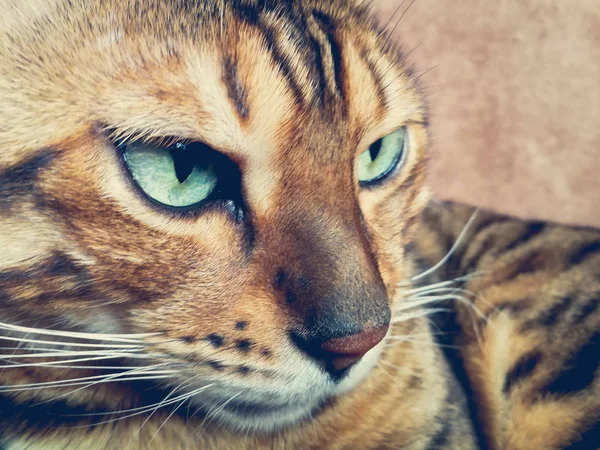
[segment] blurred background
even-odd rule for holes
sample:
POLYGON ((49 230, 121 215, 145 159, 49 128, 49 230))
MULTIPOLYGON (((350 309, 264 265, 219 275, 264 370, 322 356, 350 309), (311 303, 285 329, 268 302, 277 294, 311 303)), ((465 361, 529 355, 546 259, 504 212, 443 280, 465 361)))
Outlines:
POLYGON ((429 104, 433 155, 430 167, 430 180, 438 197, 468 203, 524 218, 533 218, 600 227, 600 0, 565 0, 371 0, 381 21, 398 41, 416 73, 429 104))

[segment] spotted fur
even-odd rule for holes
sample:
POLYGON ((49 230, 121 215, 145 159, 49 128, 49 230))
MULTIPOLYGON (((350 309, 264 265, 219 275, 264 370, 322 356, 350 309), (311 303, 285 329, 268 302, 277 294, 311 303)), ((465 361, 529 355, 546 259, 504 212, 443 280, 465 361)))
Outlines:
MULTIPOLYGON (((600 448, 600 310, 600 232, 590 229, 569 227, 543 222, 525 222, 481 211, 476 215, 448 262, 431 276, 440 280, 468 276, 456 292, 464 296, 473 307, 457 302, 452 315, 440 315, 438 325, 449 333, 441 340, 452 347, 447 352, 467 390, 471 395, 471 413, 483 447, 491 449, 562 449, 579 450, 600 448)), ((465 206, 448 204, 431 204, 425 212, 417 243, 416 260, 427 266, 439 260, 456 240, 475 211, 465 206)))

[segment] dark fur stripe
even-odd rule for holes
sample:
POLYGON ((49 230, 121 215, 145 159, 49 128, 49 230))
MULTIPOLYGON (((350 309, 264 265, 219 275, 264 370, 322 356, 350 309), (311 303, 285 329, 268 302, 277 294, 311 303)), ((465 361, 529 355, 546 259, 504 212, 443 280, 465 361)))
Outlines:
POLYGON ((540 394, 557 394, 561 395, 577 393, 589 387, 594 381, 598 367, 600 364, 600 332, 596 332, 579 351, 568 359, 562 366, 565 369, 559 373, 557 377, 540 390, 540 394))
POLYGON ((334 74, 334 78, 333 83, 336 87, 337 91, 342 98, 344 97, 344 80, 342 56, 341 48, 336 39, 335 32, 335 27, 332 19, 326 15, 315 10, 312 15, 320 26, 324 34, 329 50, 331 57, 331 64, 334 74))
POLYGON ((526 244, 533 240, 537 236, 545 230, 546 224, 542 222, 533 222, 529 223, 524 233, 508 244, 504 249, 506 252, 513 250, 526 244))
POLYGON ((581 263, 588 258, 600 253, 600 241, 596 241, 587 244, 582 247, 575 252, 570 256, 569 261, 571 264, 576 265, 581 263))
POLYGON ((535 251, 526 255, 520 260, 519 260, 517 265, 516 263, 512 272, 506 275, 504 282, 508 282, 512 280, 520 275, 532 273, 536 272, 542 269, 542 266, 544 259, 540 251, 535 251))
MULTIPOLYGON (((326 81, 323 58, 323 54, 321 46, 318 40, 310 33, 308 33, 308 39, 311 43, 314 55, 312 59, 317 73, 316 77, 318 82, 316 91, 315 95, 321 105, 325 102, 326 81)), ((308 30, 309 25, 305 22, 305 26, 308 30)))
POLYGON ((283 52, 278 44, 278 38, 276 32, 265 24, 262 15, 266 12, 278 11, 280 13, 285 13, 289 19, 289 23, 295 23, 288 3, 284 2, 279 3, 271 0, 259 0, 255 6, 245 5, 238 5, 233 11, 245 22, 254 27, 262 33, 268 49, 280 72, 287 82, 293 94, 298 105, 304 105, 304 99, 301 86, 307 82, 297 80, 289 55, 287 55, 283 52))
POLYGON ((502 312, 506 312, 513 317, 517 315, 530 307, 533 303, 531 299, 525 298, 497 304, 489 314, 487 317, 488 320, 494 316, 502 312))
MULTIPOLYGON (((454 307, 450 313, 436 314, 432 316, 432 320, 430 324, 430 329, 432 332, 444 330, 444 333, 435 333, 434 336, 442 351, 448 363, 453 376, 458 384, 466 401, 466 407, 468 418, 472 426, 479 449, 484 450, 489 450, 483 430, 482 416, 478 412, 478 408, 472 384, 465 368, 462 356, 456 345, 461 332, 456 310, 454 307)), ((453 393, 453 389, 450 385, 450 393, 453 393)))
POLYGON ((56 252, 44 260, 43 262, 24 270, 8 270, 0 273, 0 282, 9 282, 29 280, 33 277, 64 277, 85 275, 85 269, 77 265, 75 261, 70 258, 65 254, 60 252, 56 252))
MULTIPOLYGON (((503 248, 497 248, 495 251, 496 254, 501 253, 505 253, 519 248, 529 243, 543 232, 546 228, 546 224, 542 222, 533 222, 528 224, 526 229, 517 237, 511 241, 503 248)), ((507 276, 505 281, 508 281, 521 274, 534 272, 538 270, 539 255, 537 252, 533 252, 523 258, 519 264, 511 274, 507 276)), ((495 241, 495 235, 492 235, 487 245, 492 245, 495 241)), ((482 244, 482 251, 485 252, 485 249, 482 244)), ((470 263, 472 268, 473 262, 470 263)), ((481 258, 483 254, 478 257, 481 258)))
POLYGON ((521 331, 526 331, 538 327, 548 328, 556 324, 560 316, 564 314, 571 306, 573 302, 573 297, 567 296, 560 299, 537 317, 531 320, 525 321, 521 327, 521 331))
POLYGON ((586 319, 597 311, 600 304, 600 292, 594 294, 592 299, 580 305, 576 312, 574 314, 573 321, 573 325, 578 325, 584 322, 586 319))
POLYGON ((62 400, 58 400, 47 403, 40 403, 39 399, 22 402, 18 402, 12 397, 5 394, 0 394, 0 431, 5 432, 9 430, 14 433, 19 429, 25 429, 34 430, 39 429, 43 430, 54 427, 73 426, 88 424, 90 428, 94 428, 93 421, 88 417, 80 417, 84 414, 95 413, 107 413, 110 411, 103 409, 93 409, 86 406, 73 405, 66 401, 62 400))
POLYGON ((471 271, 476 269, 479 265, 480 261, 484 256, 489 254, 496 253, 492 248, 496 242, 499 237, 495 234, 490 234, 484 238, 476 252, 470 259, 466 259, 462 262, 461 267, 466 271, 471 271))
POLYGON ((224 56, 223 65, 224 72, 223 75, 223 80, 227 88, 228 94, 233 103, 238 114, 241 119, 247 118, 249 113, 247 95, 247 91, 241 82, 237 69, 237 65, 231 56, 224 56))
POLYGON ((508 394, 516 384, 520 383, 532 374, 542 358, 541 352, 536 351, 523 355, 516 363, 515 363, 510 371, 506 374, 503 387, 503 393, 508 394))
MULTIPOLYGON (((468 272, 474 270, 479 264, 481 258, 490 252, 490 248, 495 242, 497 237, 497 233, 493 233, 485 237, 482 243, 473 256, 462 261, 461 266, 462 269, 468 272)), ((474 227, 471 233, 471 240, 476 236, 486 233, 492 228, 498 225, 501 225, 509 221, 509 219, 500 217, 493 216, 484 220, 483 220, 474 227)))
POLYGON ((10 203, 15 197, 30 194, 39 175, 39 171, 50 164, 54 157, 54 152, 49 149, 43 149, 38 151, 27 159, 12 167, 6 169, 0 173, 0 212, 4 209, 10 208, 10 203))
POLYGON ((494 226, 503 224, 511 221, 511 219, 504 217, 492 216, 476 224, 473 228, 472 235, 478 235, 487 231, 494 226))
POLYGON ((451 424, 449 420, 444 420, 442 426, 438 432, 434 435, 426 448, 428 450, 441 450, 446 449, 449 442, 450 435, 452 430, 451 424))

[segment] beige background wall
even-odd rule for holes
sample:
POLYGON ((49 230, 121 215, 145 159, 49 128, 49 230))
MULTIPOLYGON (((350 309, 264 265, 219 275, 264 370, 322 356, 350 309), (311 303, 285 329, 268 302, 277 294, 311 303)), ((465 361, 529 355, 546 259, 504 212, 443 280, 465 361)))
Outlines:
MULTIPOLYGON (((466 202, 518 216, 600 226, 600 0, 416 0, 405 14, 394 32, 418 71, 432 68, 420 78, 430 105, 434 152, 430 175, 438 197, 466 202)), ((372 0, 381 13, 384 24, 402 0, 372 0)), ((411 0, 407 0, 397 15, 402 14, 411 0)), ((392 19, 389 29, 398 21, 392 19)))

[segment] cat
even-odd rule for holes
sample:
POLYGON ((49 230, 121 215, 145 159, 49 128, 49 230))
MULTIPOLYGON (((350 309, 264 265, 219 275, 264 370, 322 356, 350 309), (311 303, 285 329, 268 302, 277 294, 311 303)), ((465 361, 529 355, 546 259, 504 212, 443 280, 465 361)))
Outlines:
MULTIPOLYGON (((579 349, 587 350, 599 325, 588 296, 579 296, 560 308, 546 298, 545 284, 531 268, 545 265, 546 226, 533 235, 521 222, 503 219, 509 231, 480 238, 479 224, 468 238, 460 235, 471 214, 432 202, 425 178, 428 118, 417 79, 366 3, 325 0, 80 0, 38 0, 25 3, 7 0, 0 22, 0 249, 0 325, 4 363, 0 375, 0 441, 3 449, 162 449, 357 448, 390 449, 561 448, 593 431, 599 410, 592 370, 589 383, 563 403, 528 404, 532 390, 546 378, 581 367, 564 359, 579 349), (565 315, 569 308, 580 308, 577 338, 559 340, 564 346, 548 346, 554 326, 532 336, 517 328, 534 316, 502 305, 517 296, 542 315, 565 315), (481 244, 480 264, 445 279, 477 243, 481 244), (505 258, 521 259, 511 288, 492 295, 506 277, 505 258), (437 336, 450 317, 457 318, 456 340, 437 336), (492 248, 510 236, 518 243, 495 254, 492 248), (537 243, 537 253, 521 252, 523 242, 537 243), (454 357, 444 345, 460 349, 454 357)), ((558 228, 556 241, 580 251, 598 240, 597 233, 558 228)), ((595 248, 581 255, 572 284, 592 275, 595 248)), ((544 273, 554 281, 559 275, 552 267, 544 273)))

